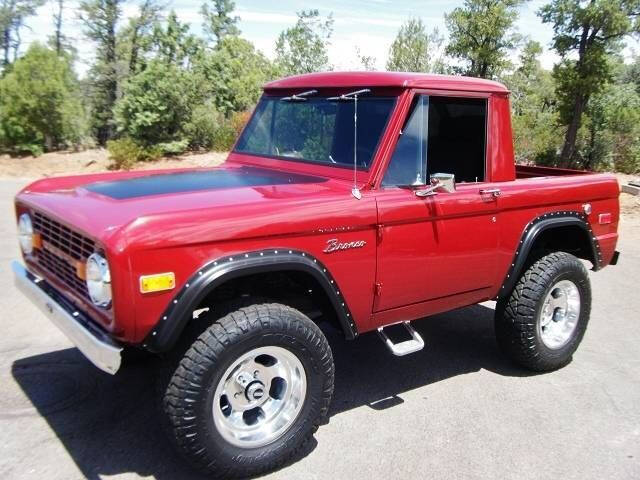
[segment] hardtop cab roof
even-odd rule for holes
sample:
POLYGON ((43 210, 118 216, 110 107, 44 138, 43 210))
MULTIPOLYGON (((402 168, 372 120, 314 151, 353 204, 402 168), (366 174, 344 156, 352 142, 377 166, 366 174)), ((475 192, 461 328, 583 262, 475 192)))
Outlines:
POLYGON ((405 88, 419 88, 443 90, 453 90, 508 94, 509 90, 502 83, 484 79, 460 76, 416 73, 392 72, 378 72, 360 71, 358 72, 322 72, 291 76, 267 83, 263 88, 267 92, 281 90, 304 88, 388 87, 405 88))

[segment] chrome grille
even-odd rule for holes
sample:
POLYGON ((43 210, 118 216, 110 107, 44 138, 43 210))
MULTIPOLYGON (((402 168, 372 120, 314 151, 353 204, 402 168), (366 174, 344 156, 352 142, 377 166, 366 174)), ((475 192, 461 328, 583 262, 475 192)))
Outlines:
POLYGON ((33 222, 34 230, 41 235, 42 240, 64 253, 77 260, 85 261, 95 250, 95 245, 93 241, 74 231, 39 212, 35 212, 33 222))
POLYGON ((42 249, 38 251, 38 260, 40 265, 44 268, 84 297, 89 299, 86 283, 81 279, 77 277, 75 268, 66 261, 56 256, 47 250, 42 249))
POLYGON ((95 245, 92 240, 70 229, 40 212, 34 212, 33 221, 34 231, 40 235, 43 243, 43 248, 38 249, 37 257, 39 265, 81 296, 89 299, 86 283, 76 275, 76 261, 86 262, 87 258, 95 251, 95 245))

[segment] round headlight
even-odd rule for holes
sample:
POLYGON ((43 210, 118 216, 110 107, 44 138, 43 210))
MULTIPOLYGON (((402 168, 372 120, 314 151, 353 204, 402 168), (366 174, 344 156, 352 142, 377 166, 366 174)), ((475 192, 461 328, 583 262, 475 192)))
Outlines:
POLYGON ((107 261, 104 257, 97 253, 93 253, 88 257, 86 265, 86 282, 89 295, 93 303, 97 306, 106 308, 110 306, 112 298, 110 273, 107 261))
POLYGON ((33 249, 33 236, 34 232, 32 222, 30 217, 28 213, 24 213, 20 215, 18 223, 18 231, 19 243, 22 250, 24 254, 28 255, 32 253, 33 249))

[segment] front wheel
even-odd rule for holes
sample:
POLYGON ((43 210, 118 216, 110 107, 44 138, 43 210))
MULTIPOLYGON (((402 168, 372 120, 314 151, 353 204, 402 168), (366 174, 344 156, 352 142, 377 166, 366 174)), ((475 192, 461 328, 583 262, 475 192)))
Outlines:
POLYGON ((589 320, 591 304, 591 290, 587 271, 582 262, 573 255, 563 252, 555 252, 541 258, 525 271, 509 296, 498 301, 495 318, 495 330, 499 346, 506 355, 518 364, 533 371, 551 371, 562 367, 568 363, 582 340, 589 320))
POLYGON ((173 438, 182 452, 195 467, 219 478, 242 477, 260 474, 279 467, 295 454, 310 438, 327 412, 333 390, 334 367, 330 348, 323 334, 313 322, 297 310, 279 304, 264 304, 242 308, 215 322, 196 340, 181 360, 164 394, 163 404, 173 438))

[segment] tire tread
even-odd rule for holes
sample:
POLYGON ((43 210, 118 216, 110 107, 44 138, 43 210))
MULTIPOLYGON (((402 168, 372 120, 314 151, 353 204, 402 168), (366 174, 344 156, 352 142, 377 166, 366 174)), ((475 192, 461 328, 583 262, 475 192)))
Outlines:
POLYGON ((224 478, 253 475, 276 469, 287 463, 304 448, 327 414, 334 387, 334 364, 329 344, 319 328, 299 311, 282 304, 259 304, 241 308, 228 314, 211 325, 196 339, 180 361, 169 381, 163 397, 163 407, 172 438, 188 461, 198 469, 219 478, 224 478), (196 403, 197 396, 205 387, 204 377, 209 369, 214 368, 228 348, 250 333, 257 333, 288 337, 305 338, 307 345, 311 345, 320 361, 318 368, 324 380, 320 398, 307 397, 309 401, 319 402, 318 414, 305 428, 302 439, 295 444, 275 447, 283 453, 268 459, 271 450, 265 447, 258 456, 245 455, 232 462, 216 457, 215 451, 206 447, 207 438, 201 439, 196 426, 199 420, 196 403))
POLYGON ((498 301, 496 308, 495 325, 496 336, 500 349, 516 363, 530 370, 539 372, 555 370, 564 366, 571 361, 571 356, 577 348, 584 334, 589 317, 591 302, 591 296, 587 270, 581 261, 571 254, 564 252, 554 252, 541 257, 524 272, 509 295, 498 301), (537 323, 536 312, 548 289, 562 272, 573 272, 581 282, 582 290, 581 307, 581 318, 576 337, 570 344, 571 348, 562 355, 550 353, 548 349, 541 347, 537 334, 537 323))

